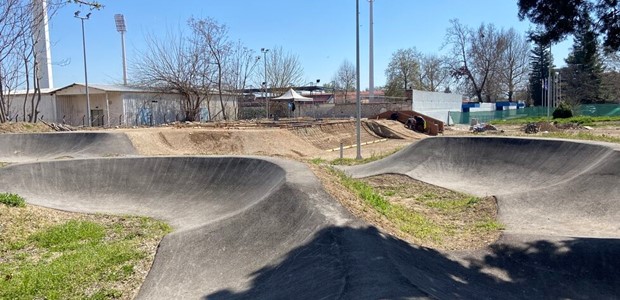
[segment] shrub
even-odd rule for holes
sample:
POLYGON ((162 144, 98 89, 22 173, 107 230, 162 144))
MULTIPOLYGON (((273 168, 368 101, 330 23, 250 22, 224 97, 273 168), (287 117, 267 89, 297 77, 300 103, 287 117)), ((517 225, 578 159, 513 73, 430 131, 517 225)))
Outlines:
POLYGON ((554 111, 553 113, 553 117, 554 119, 561 118, 569 118, 573 117, 573 113, 571 105, 565 102, 561 102, 558 106, 554 111))
POLYGON ((0 203, 2 203, 8 206, 13 207, 25 207, 25 202, 24 198, 16 194, 10 193, 0 193, 0 203))

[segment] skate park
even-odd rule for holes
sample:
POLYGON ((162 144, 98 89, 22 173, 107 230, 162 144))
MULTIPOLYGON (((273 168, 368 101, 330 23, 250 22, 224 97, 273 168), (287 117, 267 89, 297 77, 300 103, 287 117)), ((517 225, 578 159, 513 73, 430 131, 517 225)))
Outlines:
POLYGON ((85 133, 24 134, 0 134, 0 161, 13 162, 0 170, 0 183, 5 190, 23 195, 30 204, 77 212, 144 215, 164 220, 175 229, 161 241, 152 267, 138 295, 138 299, 253 299, 316 298, 397 299, 422 298, 455 299, 520 299, 525 298, 614 299, 620 292, 617 280, 620 270, 620 228, 617 221, 620 216, 618 173, 620 169, 620 148, 615 144, 544 139, 493 137, 443 137, 425 138, 384 159, 364 165, 344 168, 354 178, 386 173, 402 174, 433 184, 477 195, 492 195, 497 198, 500 220, 507 226, 500 239, 483 249, 463 251, 440 251, 411 244, 391 236, 353 216, 325 191, 315 176, 303 163, 285 158, 261 156, 141 156, 124 133, 89 132, 85 133))

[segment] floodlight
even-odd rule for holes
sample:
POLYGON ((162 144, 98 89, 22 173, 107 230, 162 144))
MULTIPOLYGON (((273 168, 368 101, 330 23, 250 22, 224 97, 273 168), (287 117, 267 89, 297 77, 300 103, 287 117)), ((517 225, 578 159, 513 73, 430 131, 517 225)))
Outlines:
POLYGON ((117 31, 120 32, 126 32, 126 27, 124 17, 122 14, 115 14, 114 17, 117 31))

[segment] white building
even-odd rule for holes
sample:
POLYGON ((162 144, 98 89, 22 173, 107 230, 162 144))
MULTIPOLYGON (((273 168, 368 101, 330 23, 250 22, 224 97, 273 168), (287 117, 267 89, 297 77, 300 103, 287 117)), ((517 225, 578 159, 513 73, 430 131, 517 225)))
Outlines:
MULTIPOLYGON (((109 85, 89 84, 89 96, 92 122, 92 126, 127 126, 154 125, 185 120, 185 114, 182 106, 184 99, 180 93, 166 93, 120 85, 109 85)), ((38 107, 39 119, 49 122, 63 123, 75 126, 88 126, 86 91, 83 84, 75 83, 64 87, 52 90, 46 89, 41 91, 41 100, 38 107)), ((213 91, 208 101, 203 101, 200 108, 199 121, 209 121, 210 116, 214 121, 223 119, 221 106, 217 92, 213 91)), ((12 95, 11 118, 17 121, 23 120, 23 100, 26 95, 26 92, 19 92, 12 95)), ((227 119, 232 120, 236 119, 237 103, 235 95, 226 93, 223 98, 227 119)), ((26 101, 27 111, 30 112, 30 101, 26 101)))

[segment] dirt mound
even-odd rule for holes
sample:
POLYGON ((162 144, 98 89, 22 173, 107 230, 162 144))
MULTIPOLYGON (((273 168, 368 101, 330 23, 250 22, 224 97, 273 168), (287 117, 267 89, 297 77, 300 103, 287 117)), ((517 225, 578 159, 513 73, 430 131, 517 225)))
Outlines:
MULTIPOLYGON (((289 128, 289 130, 303 140, 307 141, 317 148, 324 150, 333 149, 339 147, 341 142, 345 145, 352 145, 356 143, 356 125, 354 121, 347 122, 340 122, 336 123, 320 124, 312 126, 296 127, 289 128)), ((361 143, 372 142, 381 139, 381 137, 377 135, 362 122, 361 135, 361 143)))
POLYGON ((155 128, 149 129, 129 130, 125 132, 141 155, 186 155, 190 154, 235 155, 271 155, 295 158, 311 156, 322 151, 285 129, 256 129, 242 130, 220 129, 194 129, 155 128))
POLYGON ((553 123, 547 122, 540 122, 538 123, 539 129, 539 131, 544 132, 544 131, 551 132, 555 132, 560 131, 557 126, 553 123))

